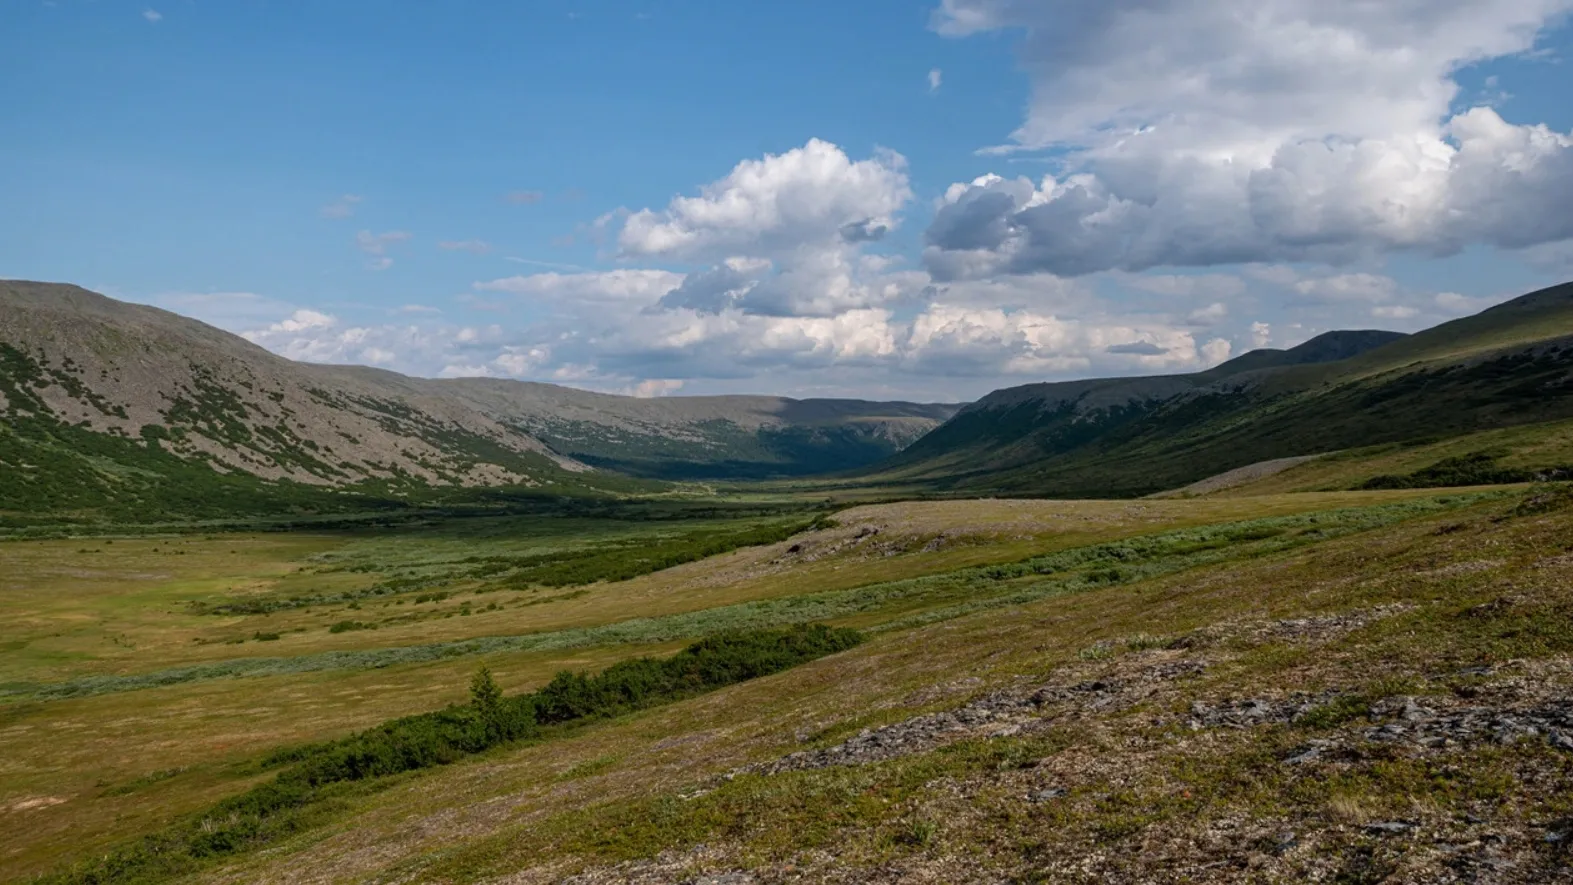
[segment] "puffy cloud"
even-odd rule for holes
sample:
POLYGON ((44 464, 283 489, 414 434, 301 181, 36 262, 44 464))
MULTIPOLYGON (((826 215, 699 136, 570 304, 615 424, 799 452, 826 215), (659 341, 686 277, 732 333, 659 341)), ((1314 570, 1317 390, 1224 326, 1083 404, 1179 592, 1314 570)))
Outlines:
POLYGON ((1272 338, 1271 324, 1264 322, 1258 321, 1252 323, 1250 331, 1250 345, 1253 350, 1266 348, 1270 345, 1272 338))
POLYGON ((1335 273, 1324 270, 1299 271, 1288 267, 1277 267, 1262 275, 1284 292, 1282 306, 1321 329, 1363 327, 1374 324, 1386 328, 1413 331, 1484 309, 1515 294, 1507 293, 1495 298, 1466 297, 1452 292, 1437 293, 1409 286, 1390 276, 1368 272, 1335 273))
POLYGON ((1247 148, 1258 163, 1284 142, 1335 135, 1352 140, 1423 130, 1445 115, 1458 90, 1451 76, 1462 65, 1531 49, 1539 31, 1573 6, 1568 0, 1273 0, 1065 0, 1051 4, 1014 0, 943 0, 933 20, 937 30, 952 37, 1015 28, 1027 29, 1020 56, 1034 87, 1027 120, 1014 136, 1019 145, 1112 148, 1139 134, 1194 156, 1240 155, 1247 148))
POLYGON ((867 160, 852 161, 838 146, 815 138, 802 147, 740 163, 725 177, 702 187, 697 197, 675 197, 663 211, 645 209, 627 215, 616 241, 624 256, 713 261, 740 254, 763 256, 796 251, 811 243, 829 247, 846 239, 857 241, 875 238, 896 225, 896 214, 911 197, 904 157, 884 150, 867 160))
POLYGON ((687 275, 679 285, 667 292, 655 307, 668 310, 687 308, 702 313, 719 313, 733 306, 740 297, 748 292, 771 267, 770 261, 733 258, 716 266, 687 275))
POLYGON ((400 354, 416 352, 423 345, 421 332, 415 327, 382 326, 378 327, 344 326, 336 316, 309 309, 297 309, 285 319, 258 329, 241 332, 242 337, 290 359, 322 363, 351 363, 385 365, 394 363, 400 354))
POLYGON ((1185 324, 1191 326, 1211 326, 1224 320, 1229 314, 1227 305, 1222 302, 1213 302, 1203 307, 1193 310, 1186 317, 1185 324))
POLYGON ((990 176, 950 188, 926 236, 928 265, 938 277, 952 279, 1000 273, 1091 274, 1102 270, 1287 261, 1342 262, 1393 249, 1448 254, 1474 242, 1517 249, 1573 237, 1573 217, 1561 209, 1573 195, 1573 137, 1541 125, 1514 125, 1485 105, 1455 113, 1456 71, 1465 64, 1529 50, 1542 30, 1573 5, 1573 0, 1287 0, 1074 0, 1053 4, 1006 0, 945 0, 934 18, 937 30, 955 36, 1000 29, 1026 29, 1020 56, 1033 84, 1033 101, 1011 149, 1057 149, 1065 169, 1036 182, 990 176))
POLYGON ((1397 281, 1389 277, 1367 273, 1350 273, 1304 279, 1292 284, 1295 291, 1316 301, 1331 302, 1381 302, 1393 298, 1399 289, 1397 281))
POLYGON ((333 316, 309 309, 301 309, 296 311, 288 318, 267 328, 264 333, 292 333, 315 329, 324 329, 334 326, 337 321, 333 316))
POLYGON ((913 370, 939 374, 974 375, 1051 375, 1169 371, 1205 368, 1228 357, 1229 343, 1221 338, 1200 343, 1188 332, 1158 324, 1133 325, 1117 321, 1073 320, 1028 310, 982 309, 935 303, 914 320, 906 349, 906 364, 913 370))
POLYGON ((1383 319, 1394 319, 1399 320, 1408 319, 1418 316, 1420 312, 1417 308, 1401 305, 1379 305, 1371 309, 1372 316, 1383 319))
POLYGON ((764 278, 737 299, 738 306, 746 312, 778 316, 834 316, 844 311, 890 305, 916 294, 928 281, 927 275, 888 271, 877 258, 855 257, 846 250, 822 250, 806 248, 786 262, 779 273, 764 278))
POLYGON ((625 394, 640 398, 651 398, 665 396, 675 393, 683 387, 685 382, 680 379, 666 379, 646 379, 635 384, 625 390, 625 394))

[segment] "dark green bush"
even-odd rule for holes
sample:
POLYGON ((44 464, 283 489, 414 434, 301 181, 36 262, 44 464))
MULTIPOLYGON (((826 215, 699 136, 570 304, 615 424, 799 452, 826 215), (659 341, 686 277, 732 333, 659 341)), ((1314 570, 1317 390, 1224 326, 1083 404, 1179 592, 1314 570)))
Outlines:
POLYGON ((1466 486, 1508 484, 1573 478, 1573 468, 1563 466, 1538 469, 1501 467, 1496 463, 1502 455, 1492 452, 1477 452, 1445 459, 1409 474, 1376 476, 1362 483, 1358 488, 1366 490, 1458 487, 1466 486))
POLYGON ((560 587, 625 580, 744 548, 778 543, 802 532, 823 528, 832 523, 823 516, 812 520, 756 526, 729 532, 703 530, 653 542, 644 541, 619 548, 600 548, 540 555, 513 562, 515 571, 504 579, 505 586, 517 589, 533 586, 560 587))
POLYGON ((368 623, 351 620, 337 622, 330 626, 329 633, 336 634, 350 631, 375 629, 375 625, 368 623))

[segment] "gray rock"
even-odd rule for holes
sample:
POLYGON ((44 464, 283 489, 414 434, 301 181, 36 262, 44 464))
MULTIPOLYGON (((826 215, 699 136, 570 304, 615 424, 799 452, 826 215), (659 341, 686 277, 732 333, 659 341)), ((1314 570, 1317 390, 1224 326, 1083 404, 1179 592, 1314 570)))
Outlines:
POLYGON ((1029 795, 1028 800, 1036 803, 1047 802, 1065 797, 1069 793, 1064 788, 1050 788, 1035 792, 1029 795))
POLYGON ((1319 760, 1323 752, 1323 747, 1313 745, 1296 752, 1296 754, 1284 760, 1285 764, 1296 766, 1302 765, 1319 760))
POLYGON ((1417 829, 1417 825, 1411 822, 1399 821, 1388 821, 1369 824, 1364 827, 1367 832, 1377 835, 1403 835, 1417 829))

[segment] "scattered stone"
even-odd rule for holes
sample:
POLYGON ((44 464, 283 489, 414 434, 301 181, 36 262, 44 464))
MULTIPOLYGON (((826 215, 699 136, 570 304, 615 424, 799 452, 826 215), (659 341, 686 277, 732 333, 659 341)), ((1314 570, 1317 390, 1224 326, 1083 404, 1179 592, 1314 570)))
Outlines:
POLYGON ((1389 604, 1362 611, 1353 611, 1340 614, 1287 619, 1271 622, 1258 631, 1259 635, 1269 639, 1308 641, 1327 639, 1365 626, 1372 622, 1409 611, 1413 606, 1405 604, 1389 604))
POLYGON ((1044 725, 1063 713, 1078 714, 1111 712, 1131 706, 1151 693, 1157 683, 1203 671, 1204 665, 1193 661, 1177 661, 1153 666, 1123 679, 1106 678, 997 691, 953 710, 917 716, 895 724, 862 731, 838 745, 818 750, 798 751, 775 761, 737 770, 768 774, 841 765, 860 765, 925 751, 968 737, 999 738, 1044 725))
POLYGON ((1573 751, 1573 700, 1559 699, 1538 707, 1508 710, 1497 708, 1475 706, 1439 711, 1422 707, 1411 698, 1392 698, 1374 705, 1373 714, 1379 716, 1398 715, 1404 722, 1372 726, 1363 730, 1362 736, 1369 741, 1393 743, 1411 743, 1433 749, 1487 741, 1505 745, 1522 740, 1543 739, 1559 750, 1573 751))
POLYGON ((1248 728, 1268 724, 1292 722, 1338 696, 1338 692, 1329 691, 1313 695, 1298 692, 1280 700, 1257 698, 1223 702, 1213 705, 1197 701, 1190 706, 1190 727, 1194 730, 1217 728, 1248 728))
POLYGON ((1401 835, 1409 833, 1417 828, 1417 823, 1401 821, 1388 821, 1369 824, 1364 827, 1367 832, 1378 835, 1401 835))
POLYGON ((1035 803, 1042 803, 1062 798, 1068 795, 1068 791, 1062 788, 1048 788, 1028 795, 1028 800, 1035 803))
POLYGON ((1320 760, 1325 749, 1331 744, 1325 741, 1314 741, 1296 750, 1295 754, 1285 760, 1286 765, 1297 766, 1320 760))

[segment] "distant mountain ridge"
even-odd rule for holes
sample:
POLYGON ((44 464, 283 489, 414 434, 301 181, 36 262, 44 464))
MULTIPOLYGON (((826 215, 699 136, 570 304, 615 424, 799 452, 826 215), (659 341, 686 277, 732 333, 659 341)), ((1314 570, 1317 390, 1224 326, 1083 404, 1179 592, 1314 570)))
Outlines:
POLYGON ((861 479, 872 484, 933 491, 1078 496, 1129 496, 1164 491, 1254 463, 1355 447, 1455 435, 1497 427, 1573 417, 1573 283, 1526 295, 1478 314, 1408 336, 1372 331, 1326 333, 1287 351, 1254 351, 1207 371, 1186 375, 1104 379, 1028 385, 996 391, 961 410, 954 418, 889 460, 866 471, 861 479))
POLYGON ((0 494, 0 511, 146 506, 206 508, 214 495, 250 493, 244 478, 283 487, 376 489, 392 493, 419 487, 523 487, 573 489, 619 483, 594 471, 597 464, 649 476, 700 475, 720 478, 783 475, 860 466, 888 456, 953 414, 956 407, 752 397, 709 397, 639 400, 537 384, 484 379, 424 380, 372 368, 295 363, 215 327, 153 307, 126 303, 64 284, 0 281, 0 469, 8 478, 0 494))
POLYGON ((830 399, 797 399, 767 396, 682 396, 642 399, 604 394, 539 383, 469 378, 426 382, 428 388, 453 397, 501 421, 520 428, 559 451, 585 463, 638 476, 663 479, 716 479, 797 476, 849 469, 875 462, 905 447, 956 413, 961 405, 830 399))

